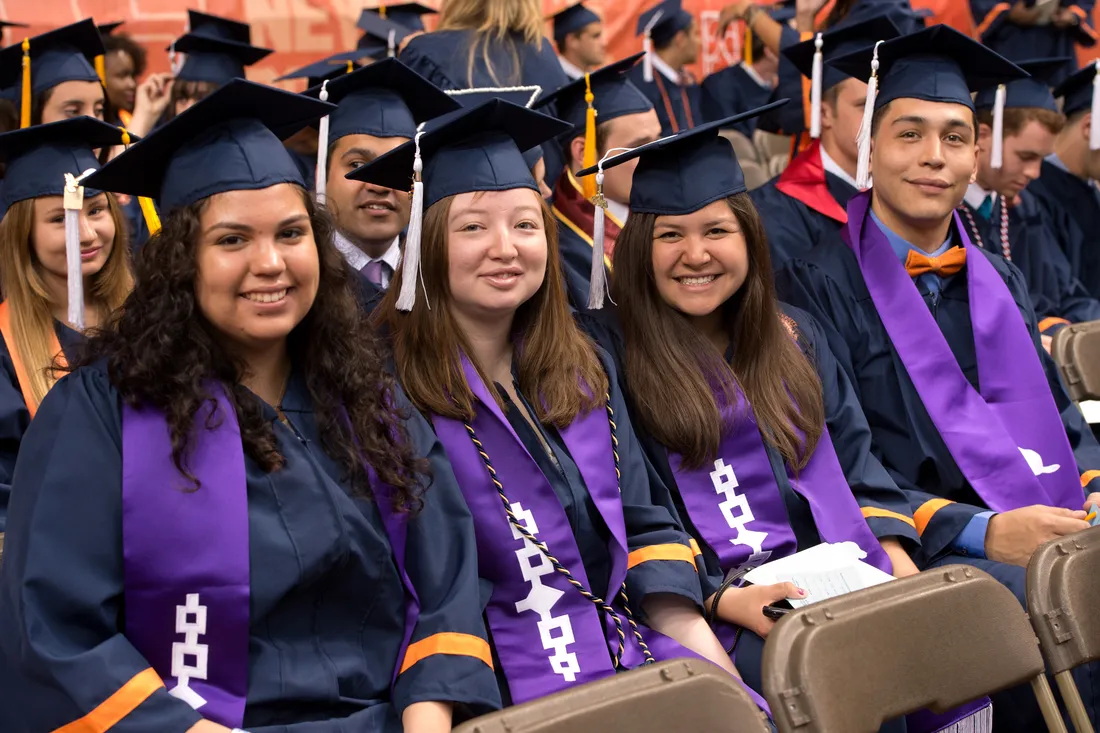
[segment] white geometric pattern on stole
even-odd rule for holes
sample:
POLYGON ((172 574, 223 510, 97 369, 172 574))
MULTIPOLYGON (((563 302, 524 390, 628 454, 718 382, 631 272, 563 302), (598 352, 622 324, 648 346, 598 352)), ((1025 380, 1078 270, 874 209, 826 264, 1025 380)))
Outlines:
POLYGON ((169 693, 197 710, 206 704, 206 700, 188 685, 192 679, 207 680, 208 645, 199 643, 199 637, 206 634, 207 606, 201 605, 199 594, 187 594, 185 605, 176 607, 176 633, 184 636, 184 642, 174 642, 172 646, 172 659, 171 676, 177 679, 177 684, 169 693), (193 665, 187 664, 187 657, 192 657, 195 661, 193 665))
POLYGON ((738 531, 737 536, 730 540, 731 544, 749 546, 754 552, 736 571, 757 567, 765 562, 771 555, 771 551, 762 551, 762 546, 768 537, 768 533, 749 529, 745 526, 755 518, 746 495, 738 494, 735 490, 739 485, 733 468, 725 463, 721 457, 714 462, 715 470, 709 474, 717 494, 725 497, 719 507, 729 527, 738 531), (739 513, 734 513, 735 508, 739 513))
MULTIPOLYGON (((553 566, 541 551, 519 533, 515 527, 510 525, 514 539, 523 539, 523 547, 515 552, 524 580, 531 583, 532 588, 526 598, 515 604, 517 612, 534 611, 540 616, 538 627, 543 648, 554 652, 549 658, 552 670, 569 682, 574 682, 580 669, 576 654, 567 650, 570 644, 576 643, 569 615, 553 616, 550 611, 565 592, 541 583, 541 577, 555 573, 553 566)), ((532 513, 524 509, 520 503, 513 503, 512 508, 517 521, 533 535, 537 537, 539 531, 532 513)))

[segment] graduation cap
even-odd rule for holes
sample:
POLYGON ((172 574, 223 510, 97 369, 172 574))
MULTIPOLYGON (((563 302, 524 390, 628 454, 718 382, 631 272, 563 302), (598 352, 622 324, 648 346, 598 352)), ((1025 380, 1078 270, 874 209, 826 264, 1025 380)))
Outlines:
POLYGON ((435 14, 437 10, 420 3, 408 2, 389 4, 383 2, 379 4, 377 8, 367 9, 363 11, 373 13, 384 19, 389 20, 402 26, 412 32, 425 31, 422 15, 435 14))
POLYGON ((188 33, 221 40, 230 41, 244 45, 251 45, 251 32, 250 25, 233 19, 193 10, 188 10, 188 33))
POLYGON ((1100 60, 1087 64, 1061 83, 1053 92, 1055 97, 1064 98, 1062 111, 1068 117, 1084 110, 1090 110, 1094 120, 1090 127, 1090 137, 1089 150, 1100 150, 1100 113, 1100 95, 1095 88, 1100 84, 1098 73, 1100 69, 1100 60))
POLYGON ((319 85, 325 81, 330 81, 345 74, 349 74, 361 67, 356 61, 369 55, 363 50, 358 50, 338 53, 289 72, 275 79, 275 81, 281 81, 297 79, 307 79, 307 89, 319 85))
POLYGON ((890 39, 900 36, 901 32, 886 14, 879 14, 857 22, 843 22, 824 32, 816 33, 811 39, 784 48, 782 53, 804 76, 811 79, 810 115, 810 136, 815 139, 821 136, 821 103, 823 91, 830 89, 851 76, 827 63, 832 59, 861 49, 871 47, 879 40, 890 39))
POLYGON ((116 22, 102 23, 97 26, 101 36, 109 36, 120 27, 125 24, 125 21, 114 21, 116 22))
POLYGON ((603 223, 602 184, 605 170, 635 159, 639 162, 633 175, 629 205, 632 213, 649 213, 659 215, 685 215, 696 211, 714 202, 747 191, 744 176, 732 144, 719 133, 739 122, 757 117, 787 104, 789 99, 781 99, 750 111, 705 124, 604 159, 595 166, 579 171, 578 176, 596 175, 599 191, 594 221, 593 260, 588 307, 592 310, 602 308, 607 276, 603 271, 603 223))
POLYGON ((6 163, 6 173, 0 191, 0 219, 16 202, 47 196, 64 196, 69 305, 68 321, 78 329, 84 326, 84 300, 80 250, 79 219, 83 206, 83 195, 96 196, 102 191, 81 188, 81 181, 87 173, 100 167, 93 149, 121 144, 130 139, 124 130, 88 116, 82 116, 51 123, 38 125, 0 134, 0 159, 6 163))
POLYGON ((207 82, 222 85, 233 79, 245 77, 245 67, 253 64, 271 54, 272 50, 253 46, 241 42, 216 38, 209 35, 190 32, 176 40, 169 48, 170 54, 183 53, 187 55, 175 78, 186 81, 207 82))
POLYGON ((1067 57, 1058 57, 1015 62, 1018 66, 1030 74, 1029 78, 1021 79, 982 90, 975 96, 974 103, 975 109, 991 109, 993 114, 991 161, 991 168, 1000 169, 1003 165, 1003 146, 1004 110, 1012 108, 1040 108, 1059 113, 1057 104, 1049 85, 1049 80, 1060 72, 1071 59, 1067 57))
POLYGON ((694 20, 692 15, 682 9, 681 0, 664 0, 640 16, 636 28, 636 35, 643 36, 643 49, 645 54, 643 74, 644 81, 653 82, 652 64, 653 44, 662 45, 669 41, 680 31, 690 26, 694 20))
MULTIPOLYGON (((529 86, 503 87, 490 87, 446 90, 445 93, 460 104, 463 110, 471 109, 493 99, 500 99, 522 107, 534 108, 542 90, 541 86, 531 85, 529 86)), ((538 161, 544 157, 542 146, 538 145, 522 152, 525 161, 530 169, 534 168, 538 161)), ((445 124, 449 119, 462 113, 458 111, 434 119, 425 128, 431 130, 436 124, 445 124)))
POLYGON ((412 139, 416 134, 418 125, 436 117, 461 109, 461 105, 420 75, 396 59, 385 59, 307 90, 304 95, 325 100, 338 106, 320 123, 316 184, 318 194, 323 196, 327 167, 327 150, 332 142, 349 135, 364 134, 382 138, 400 137, 412 139))
POLYGON ((364 36, 385 45, 387 56, 391 58, 396 57, 396 52, 402 40, 414 31, 393 21, 382 17, 378 13, 368 10, 363 10, 357 23, 357 27, 364 32, 364 36))
MULTIPOLYGON (((95 57, 93 61, 93 65, 98 76, 102 84, 106 86, 105 54, 100 54, 95 57)), ((120 27, 124 25, 125 21, 117 21, 100 24, 97 27, 101 37, 109 36, 120 27)))
POLYGON ((86 19, 79 22, 41 34, 0 50, 0 88, 20 90, 20 127, 30 126, 31 102, 33 96, 67 81, 101 81, 94 67, 94 59, 106 52, 94 21, 86 19))
POLYGON ((879 0, 875 2, 869 2, 857 3, 845 17, 834 28, 844 25, 862 22, 876 16, 884 15, 892 21, 902 35, 918 32, 926 27, 926 20, 934 14, 927 8, 914 9, 910 4, 909 0, 879 0))
POLYGON ((110 161, 87 179, 88 184, 104 190, 157 199, 162 209, 168 211, 193 204, 214 194, 237 190, 256 190, 287 182, 305 186, 300 170, 281 141, 331 111, 332 105, 300 95, 236 78, 154 131, 147 137, 110 161))
POLYGON ((562 43, 567 35, 579 32, 590 24, 602 22, 600 16, 584 6, 583 2, 576 2, 553 15, 553 37, 558 44, 562 43))
POLYGON ((967 36, 945 25, 936 26, 890 40, 880 40, 873 46, 833 59, 831 65, 852 76, 868 82, 868 94, 858 138, 859 152, 856 181, 859 188, 865 188, 869 179, 870 129, 874 111, 898 98, 912 98, 931 102, 960 104, 974 110, 970 92, 1027 77, 1027 73, 1011 62, 967 36))
POLYGON ((483 104, 453 117, 429 130, 418 132, 411 141, 350 172, 345 178, 368 182, 398 190, 406 190, 412 178, 413 200, 402 265, 402 283, 396 307, 404 311, 411 310, 415 302, 420 263, 420 238, 424 209, 449 196, 478 191, 499 191, 522 188, 540 191, 522 152, 553 139, 567 131, 570 126, 554 118, 500 99, 491 99, 483 104))
MULTIPOLYGON (((585 167, 595 165, 597 156, 596 131, 597 123, 603 123, 627 115, 641 113, 654 109, 652 103, 627 77, 626 73, 635 66, 641 55, 640 53, 586 74, 537 101, 536 108, 556 103, 557 116, 572 125, 574 133, 583 131, 585 138, 585 167)), ((596 186, 594 178, 589 177, 582 180, 583 194, 589 199, 596 195, 596 186)))

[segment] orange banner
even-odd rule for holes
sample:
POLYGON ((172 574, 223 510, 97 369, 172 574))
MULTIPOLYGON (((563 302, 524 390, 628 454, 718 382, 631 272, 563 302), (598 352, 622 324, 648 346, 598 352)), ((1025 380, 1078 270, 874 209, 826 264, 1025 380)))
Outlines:
MULTIPOLYGON (((125 19, 123 30, 149 49, 149 71, 168 70, 167 45, 185 31, 187 7, 243 20, 252 25, 254 44, 275 49, 275 53, 249 70, 250 78, 267 84, 284 73, 332 53, 352 49, 360 35, 354 24, 362 8, 376 6, 377 2, 358 0, 154 0, 0 0, 0 19, 30 23, 31 29, 6 29, 4 43, 12 44, 28 33, 34 34, 90 16, 102 23, 125 19)), ((695 72, 699 77, 741 59, 742 34, 732 29, 723 37, 718 37, 716 28, 719 12, 728 0, 684 0, 684 7, 695 15, 700 25, 702 48, 695 72)), ((641 51, 641 41, 635 34, 637 17, 657 2, 653 0, 586 0, 586 4, 604 18, 611 60, 641 51)), ((912 5, 933 11, 931 22, 945 22, 971 34, 974 26, 966 3, 962 0, 911 0, 912 5)), ((569 4, 571 0, 543 0, 547 16, 569 4)), ((1100 57, 1100 47, 1081 50, 1082 61, 1100 57)), ((427 0, 426 4, 438 5, 438 0, 427 0)))

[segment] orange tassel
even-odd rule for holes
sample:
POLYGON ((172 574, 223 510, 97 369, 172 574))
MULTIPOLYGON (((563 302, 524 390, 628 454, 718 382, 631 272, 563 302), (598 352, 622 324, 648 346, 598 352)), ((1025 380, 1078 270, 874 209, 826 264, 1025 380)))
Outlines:
MULTIPOLYGON (((594 95, 591 88, 590 74, 586 73, 585 78, 586 87, 585 100, 587 104, 585 126, 585 146, 583 160, 584 168, 592 168, 597 164, 596 123, 597 112, 594 106, 594 95)), ((591 200, 596 196, 597 192, 596 180, 594 175, 589 175, 582 179, 582 191, 585 198, 591 200)))
MULTIPOLYGON (((157 234, 161 228, 161 221, 151 198, 139 196, 138 199, 150 236, 157 234)), ((131 143, 131 139, 128 131, 124 128, 119 128, 121 132, 121 142, 124 147, 128 147, 131 143)))
POLYGON ((29 127, 31 123, 31 108, 32 104, 30 43, 29 38, 24 38, 22 45, 23 54, 22 63, 22 79, 21 104, 20 127, 25 128, 29 127))
POLYGON ((94 59, 94 65, 96 73, 100 80, 102 85, 106 86, 105 56, 101 54, 96 56, 94 59))
POLYGON ((345 74, 351 74, 355 70, 354 61, 348 60, 345 74))
POLYGON ((745 36, 743 52, 743 60, 746 65, 753 65, 753 54, 752 50, 753 38, 752 28, 746 23, 745 28, 745 36))
POLYGON ((384 4, 379 4, 378 10, 379 16, 383 19, 387 19, 387 13, 386 8, 384 4))

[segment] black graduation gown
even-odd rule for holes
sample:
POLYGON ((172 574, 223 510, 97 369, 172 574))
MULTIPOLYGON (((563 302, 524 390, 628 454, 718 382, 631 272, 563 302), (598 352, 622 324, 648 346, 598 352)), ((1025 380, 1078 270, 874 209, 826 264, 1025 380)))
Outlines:
MULTIPOLYGON (((934 511, 921 535, 922 549, 914 558, 920 567, 943 554, 974 514, 989 510, 963 476, 931 420, 895 351, 872 301, 854 255, 839 235, 786 264, 777 274, 777 290, 781 298, 809 311, 819 322, 835 357, 847 374, 872 432, 872 451, 898 485, 909 495, 913 511, 938 497, 955 502, 934 511)), ((1076 405, 1069 399, 1053 361, 1039 344, 1037 324, 1023 278, 1018 269, 997 254, 984 253, 1008 287, 1033 338, 1035 351, 1043 366, 1079 467, 1084 471, 1100 466, 1100 448, 1076 405)), ((966 270, 946 281, 939 297, 929 294, 922 284, 917 285, 967 379, 978 390, 977 364, 970 315, 966 275, 966 270)))
MULTIPOLYGON (((1011 261, 1023 274, 1036 315, 1040 332, 1050 334, 1066 324, 1100 319, 1100 302, 1089 295, 1079 281, 1073 276, 1071 266, 1059 246, 1047 215, 1031 193, 1025 190, 1020 193, 1020 204, 1009 209, 1008 230, 1011 261)), ((964 202, 963 206, 970 211, 970 219, 963 213, 962 220, 969 230, 971 220, 978 229, 984 249, 1001 254, 1000 222, 1001 218, 999 198, 987 220, 964 202)), ((979 242, 970 231, 972 241, 979 242)))
MULTIPOLYGON (((401 733, 400 713, 413 702, 432 700, 463 703, 479 714, 500 706, 493 672, 484 660, 462 654, 430 654, 400 675, 391 691, 391 682, 404 632, 405 594, 382 521, 373 502, 352 497, 337 465, 324 452, 303 377, 295 373, 282 404, 292 427, 280 423, 273 409, 264 405, 287 465, 269 475, 246 456, 251 591, 248 692, 243 724, 252 733, 341 733, 361 730, 401 733)), ((0 583, 0 728, 7 733, 41 733, 79 720, 110 700, 119 719, 110 733, 185 733, 201 716, 162 687, 142 697, 118 691, 150 665, 123 635, 122 446, 120 398, 101 365, 84 368, 58 382, 42 404, 20 453, 0 583)), ((411 642, 447 632, 486 638, 479 611, 474 538, 470 516, 439 444, 419 415, 411 415, 407 425, 418 453, 430 459, 432 476, 423 511, 409 523, 405 565, 419 596, 421 611, 411 642)), ((396 404, 409 407, 399 392, 396 404)))
POLYGON ((679 131, 683 131, 700 124, 704 121, 701 106, 701 90, 699 85, 691 83, 685 85, 672 82, 657 69, 653 68, 654 81, 648 83, 644 79, 644 63, 639 63, 627 73, 628 78, 654 105, 661 127, 661 136, 667 136, 679 131))
POLYGON ((1096 247, 1093 238, 1100 229, 1100 199, 1097 194, 1097 189, 1086 181, 1045 160, 1042 164, 1040 177, 1028 185, 1027 191, 1034 196, 1049 217, 1056 239, 1069 261, 1074 275, 1092 297, 1100 299, 1100 247, 1096 247))
POLYGON ((1010 21, 1008 16, 1011 5, 1000 0, 968 0, 979 40, 990 49, 1013 61, 1025 61, 1030 59, 1068 57, 1066 64, 1046 80, 1051 86, 1057 86, 1076 70, 1076 45, 1092 47, 1098 38, 1092 26, 1092 13, 1094 0, 1060 0, 1061 7, 1078 7, 1081 21, 1076 27, 1062 29, 1052 25, 1021 26, 1010 21))
MULTIPOLYGON (((780 177, 775 177, 763 186, 748 192, 760 214, 766 231, 774 270, 778 269, 790 259, 802 255, 817 244, 836 235, 843 223, 790 196, 777 188, 780 177)), ((837 176, 826 171, 824 175, 828 193, 841 209, 846 207, 849 199, 858 192, 855 188, 837 176)))
MULTIPOLYGON (((797 135, 806 129, 807 117, 803 102, 805 89, 809 89, 810 82, 784 54, 780 53, 779 57, 777 86, 768 100, 790 99, 788 104, 758 118, 757 127, 768 132, 787 135, 797 135)), ((802 34, 785 24, 781 30, 780 51, 811 37, 810 33, 802 34)))
MULTIPOLYGON (((8 345, 0 335, 0 431, 0 534, 5 531, 7 512, 16 462, 22 439, 31 422, 31 417, 18 380, 8 345)), ((54 328, 66 360, 71 362, 75 359, 80 346, 84 341, 83 335, 59 321, 54 320, 54 328)))
MULTIPOLYGON (((771 97, 773 90, 769 87, 762 86, 738 63, 708 75, 701 84, 700 101, 703 118, 702 122, 711 122, 740 114, 767 104, 771 97)), ((756 128, 756 118, 733 125, 734 129, 751 139, 756 128)))

